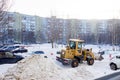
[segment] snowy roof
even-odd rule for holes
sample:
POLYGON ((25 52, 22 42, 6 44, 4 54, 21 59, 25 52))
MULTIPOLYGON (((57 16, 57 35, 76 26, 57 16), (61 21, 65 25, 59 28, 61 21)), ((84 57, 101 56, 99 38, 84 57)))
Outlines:
POLYGON ((80 42, 84 42, 84 40, 76 39, 69 39, 69 41, 75 41, 80 42))

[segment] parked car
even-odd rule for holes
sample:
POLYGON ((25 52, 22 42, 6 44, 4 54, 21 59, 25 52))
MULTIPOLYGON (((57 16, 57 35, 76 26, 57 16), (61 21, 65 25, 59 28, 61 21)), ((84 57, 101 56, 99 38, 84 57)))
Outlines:
POLYGON ((116 56, 111 59, 110 63, 110 67, 112 70, 116 70, 120 68, 120 55, 118 56, 116 56))
POLYGON ((105 54, 105 51, 100 51, 102 52, 98 52, 98 54, 103 55, 105 54))
POLYGON ((19 46, 5 46, 1 48, 0 51, 1 52, 10 52, 17 48, 21 47, 19 46))
POLYGON ((0 55, 0 64, 6 64, 11 63, 15 63, 25 58, 21 57, 23 56, 17 55, 12 54, 14 53, 9 52, 1 52, 0 55))
POLYGON ((44 52, 42 51, 36 51, 32 52, 32 54, 44 54, 44 52))
POLYGON ((28 52, 28 50, 23 47, 19 47, 21 48, 18 48, 12 51, 12 53, 21 53, 28 52))
POLYGON ((19 46, 8 46, 5 50, 6 52, 10 52, 15 49, 21 47, 19 46))
POLYGON ((57 54, 61 54, 61 52, 59 51, 57 51, 57 54))
POLYGON ((3 45, 0 49, 0 50, 8 47, 8 45, 3 45))
POLYGON ((0 48, 0 52, 5 52, 5 49, 9 46, 6 45, 0 48))

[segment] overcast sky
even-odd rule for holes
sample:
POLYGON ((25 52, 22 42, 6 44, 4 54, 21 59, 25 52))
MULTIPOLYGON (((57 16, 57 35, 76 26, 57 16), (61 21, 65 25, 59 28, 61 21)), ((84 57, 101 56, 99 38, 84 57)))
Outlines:
POLYGON ((11 7, 10 11, 15 12, 16 12, 32 15, 37 15, 43 17, 50 17, 52 15, 62 18, 70 18, 87 19, 103 19, 116 18, 120 18, 120 0, 14 0, 12 7, 11 7))

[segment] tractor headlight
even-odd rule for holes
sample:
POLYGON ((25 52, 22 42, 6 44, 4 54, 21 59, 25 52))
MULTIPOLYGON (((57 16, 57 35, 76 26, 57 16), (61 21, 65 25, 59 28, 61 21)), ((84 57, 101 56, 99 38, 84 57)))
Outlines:
POLYGON ((61 53, 64 54, 64 51, 61 53))

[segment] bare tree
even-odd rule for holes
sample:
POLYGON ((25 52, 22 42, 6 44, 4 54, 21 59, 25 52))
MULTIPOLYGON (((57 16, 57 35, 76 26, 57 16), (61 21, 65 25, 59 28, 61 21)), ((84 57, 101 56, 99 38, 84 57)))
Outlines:
MULTIPOLYGON (((116 42, 117 42, 117 45, 120 44, 120 24, 119 21, 117 21, 117 28, 116 28, 116 42)), ((120 46, 120 45, 119 45, 120 46)))
POLYGON ((77 40, 78 36, 79 28, 78 30, 79 26, 79 21, 76 19, 72 19, 71 25, 72 29, 72 33, 70 34, 72 34, 72 38, 76 38, 77 40))
POLYGON ((0 0, 0 25, 2 25, 6 23, 7 21, 6 14, 7 16, 7 12, 10 8, 11 6, 10 2, 11 4, 11 0, 0 0))
POLYGON ((110 19, 109 21, 108 19, 107 28, 108 31, 107 36, 108 34, 107 42, 110 42, 108 43, 113 45, 114 43, 114 37, 113 37, 115 33, 114 34, 115 30, 114 27, 115 29, 115 27, 113 23, 114 21, 114 19, 110 19))
POLYGON ((113 47, 113 50, 115 50, 115 45, 119 43, 119 37, 120 33, 119 32, 120 28, 120 24, 118 19, 111 19, 110 21, 109 19, 108 26, 109 31, 108 29, 109 33, 108 34, 109 38, 108 38, 113 47))
POLYGON ((63 33, 63 19, 57 19, 56 22, 56 28, 55 33, 56 35, 55 34, 56 39, 56 43, 62 43, 63 33))
POLYGON ((56 21, 56 16, 52 16, 52 17, 48 19, 48 23, 47 27, 48 29, 47 33, 49 41, 50 42, 52 43, 52 48, 54 48, 53 42, 54 43, 57 37, 56 36, 57 32, 56 34, 57 26, 57 21, 56 23, 57 19, 56 21))
POLYGON ((117 19, 112 19, 112 28, 111 26, 112 32, 111 36, 112 38, 112 45, 114 46, 117 42, 117 28, 118 24, 117 19))
POLYGON ((6 29, 8 25, 8 17, 7 12, 11 6, 11 4, 12 0, 0 0, 0 36, 2 40, 0 41, 3 41, 2 44, 4 41, 4 35, 5 37, 4 33, 6 32, 6 29))
POLYGON ((67 43, 68 41, 72 36, 72 31, 71 20, 69 18, 66 23, 66 35, 67 43))

